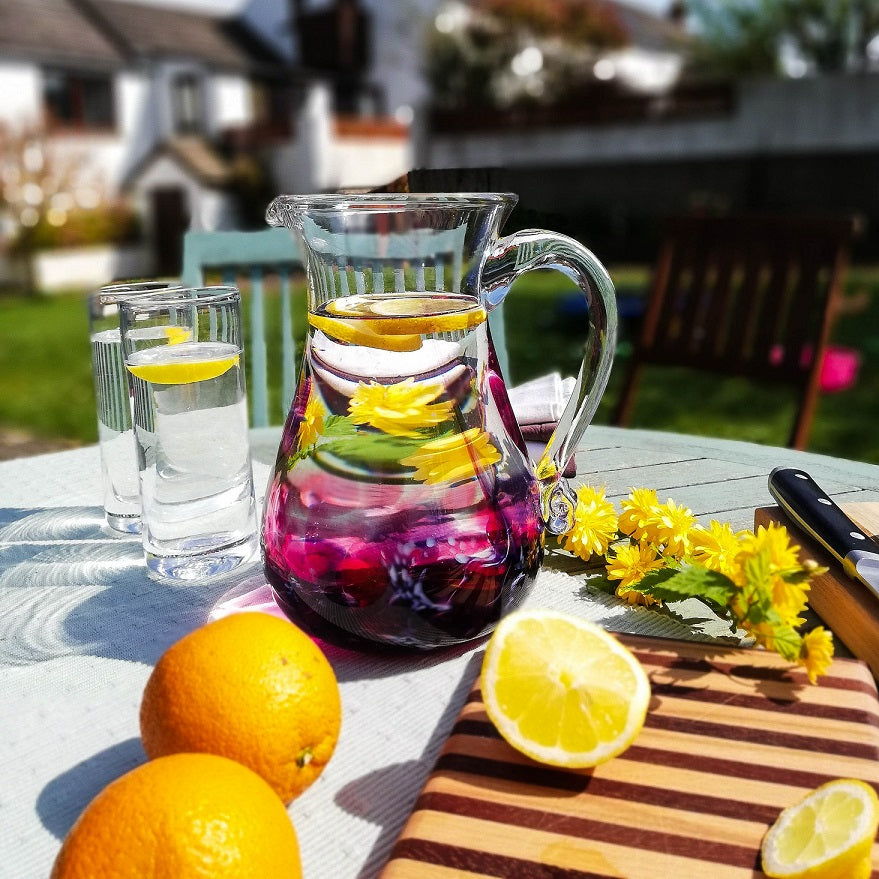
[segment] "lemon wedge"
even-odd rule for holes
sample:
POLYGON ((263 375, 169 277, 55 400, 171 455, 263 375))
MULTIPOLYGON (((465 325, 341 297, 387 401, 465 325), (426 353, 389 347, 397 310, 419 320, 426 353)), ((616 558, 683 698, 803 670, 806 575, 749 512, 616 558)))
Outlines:
POLYGON ((532 610, 515 612, 501 621, 487 645, 481 676, 482 696, 488 715, 504 739, 517 750, 540 762, 568 768, 590 767, 606 761, 626 750, 643 727, 651 692, 647 675, 635 656, 615 638, 593 623, 551 610, 532 610))
POLYGON ((149 357, 126 365, 131 374, 145 381, 155 384, 188 384, 204 381, 218 377, 240 363, 238 349, 230 345, 216 346, 212 344, 204 345, 197 343, 177 343, 169 342, 169 345, 151 349, 139 354, 149 357), (218 346, 223 353, 218 356, 205 356, 205 347, 213 353, 218 346), (236 351, 229 356, 228 351, 236 351))
POLYGON ((869 876, 871 871, 871 851, 879 823, 879 797, 870 785, 856 779, 838 779, 818 787, 799 802, 783 810, 765 836, 761 848, 763 873, 774 879, 855 879, 869 876))

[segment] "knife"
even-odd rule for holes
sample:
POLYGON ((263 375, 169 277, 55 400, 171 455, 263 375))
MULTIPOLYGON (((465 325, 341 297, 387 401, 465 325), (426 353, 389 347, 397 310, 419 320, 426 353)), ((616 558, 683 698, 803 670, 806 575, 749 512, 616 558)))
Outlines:
POLYGON ((830 552, 841 563, 845 572, 849 577, 861 581, 879 598, 879 546, 867 535, 826 495, 809 474, 799 468, 777 467, 771 471, 769 478, 769 491, 789 517, 830 552))

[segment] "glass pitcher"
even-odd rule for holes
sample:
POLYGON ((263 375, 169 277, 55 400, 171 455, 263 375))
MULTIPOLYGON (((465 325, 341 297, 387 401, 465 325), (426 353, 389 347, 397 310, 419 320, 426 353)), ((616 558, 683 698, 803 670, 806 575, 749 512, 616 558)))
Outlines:
POLYGON ((616 339, 616 306, 611 278, 589 250, 571 238, 544 230, 526 230, 501 238, 498 231, 518 199, 509 193, 278 196, 267 209, 268 224, 289 227, 301 241, 308 283, 308 331, 297 390, 284 430, 266 500, 262 531, 265 571, 280 606, 295 621, 331 642, 360 648, 381 645, 428 649, 463 642, 489 633, 501 617, 523 603, 542 562, 545 530, 558 535, 570 529, 576 499, 562 474, 595 411, 609 375, 616 339), (585 356, 575 389, 537 468, 531 465, 497 363, 487 319, 522 273, 541 267, 561 270, 582 288, 588 307, 585 356))

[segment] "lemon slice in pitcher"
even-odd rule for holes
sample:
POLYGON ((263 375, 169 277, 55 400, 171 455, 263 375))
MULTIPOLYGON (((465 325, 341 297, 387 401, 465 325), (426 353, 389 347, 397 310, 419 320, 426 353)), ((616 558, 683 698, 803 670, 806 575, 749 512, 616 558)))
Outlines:
POLYGON ((397 352, 411 352, 421 348, 422 342, 420 335, 407 334, 384 335, 374 330, 370 321, 330 317, 309 313, 307 322, 331 338, 349 344, 397 352))
POLYGON ((879 823, 879 799, 871 786, 857 779, 838 779, 818 787, 799 802, 783 810, 764 838, 761 849, 763 873, 775 879, 852 879, 869 876, 871 871, 870 855, 879 823))
POLYGON ((239 348, 227 343, 190 343, 184 342, 142 350, 132 355, 126 366, 134 376, 154 384, 187 384, 204 381, 218 377, 240 363, 239 348))
POLYGON ((450 294, 427 296, 349 296, 330 301, 327 305, 327 313, 349 320, 357 320, 374 332, 382 335, 393 336, 461 331, 473 328, 485 320, 488 313, 474 298, 450 294))
POLYGON ((643 727, 650 698, 650 682, 636 657, 618 640, 598 626, 580 618, 549 610, 516 611, 501 621, 488 644, 481 673, 481 689, 486 712, 504 739, 516 749, 539 762, 570 768, 592 767, 622 753, 635 739, 643 727))

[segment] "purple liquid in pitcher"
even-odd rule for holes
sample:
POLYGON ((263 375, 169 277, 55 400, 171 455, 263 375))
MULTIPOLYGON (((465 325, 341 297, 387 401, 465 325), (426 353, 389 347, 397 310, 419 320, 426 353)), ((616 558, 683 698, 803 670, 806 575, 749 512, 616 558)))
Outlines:
POLYGON ((521 603, 537 575, 543 555, 543 531, 537 485, 497 370, 483 311, 474 300, 461 296, 411 297, 346 297, 309 316, 311 327, 296 397, 284 430, 276 466, 267 497, 262 536, 266 572, 279 604, 292 619, 325 639, 348 646, 392 646, 428 648, 464 642, 490 632, 501 617, 521 603))

